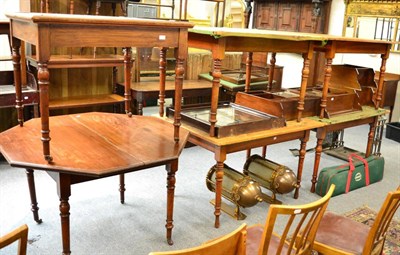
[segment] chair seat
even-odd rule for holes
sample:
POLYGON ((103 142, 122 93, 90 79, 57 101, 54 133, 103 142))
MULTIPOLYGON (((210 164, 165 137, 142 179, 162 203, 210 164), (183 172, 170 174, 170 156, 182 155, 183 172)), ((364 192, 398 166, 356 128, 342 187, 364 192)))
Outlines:
POLYGON ((314 247, 320 243, 326 245, 348 252, 355 254, 362 254, 363 249, 365 245, 370 228, 366 225, 362 223, 356 222, 350 219, 340 215, 335 214, 331 212, 325 212, 325 213, 320 223, 319 228, 316 235, 314 247), (343 238, 344 235, 347 238, 343 238))
MULTIPOLYGON (((262 239, 263 231, 264 226, 258 225, 257 225, 247 228, 246 255, 258 255, 258 252, 260 248, 260 243, 262 239)), ((279 246, 280 238, 276 235, 272 235, 269 247, 268 248, 268 254, 279 254, 277 253, 277 249, 279 246)), ((284 245, 280 254, 287 254, 287 245, 284 245)), ((293 254, 295 254, 294 251, 293 254)))

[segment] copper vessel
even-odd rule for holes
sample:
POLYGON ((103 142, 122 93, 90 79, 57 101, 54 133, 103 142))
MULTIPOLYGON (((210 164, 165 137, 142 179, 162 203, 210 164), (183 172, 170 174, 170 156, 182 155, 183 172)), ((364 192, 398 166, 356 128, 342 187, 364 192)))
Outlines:
POLYGON ((258 155, 253 155, 249 157, 245 163, 243 171, 244 175, 248 176, 257 182, 263 187, 267 189, 272 191, 273 195, 271 199, 276 200, 276 194, 284 194, 288 193, 292 191, 298 187, 297 180, 296 176, 292 170, 285 166, 264 158, 258 155))
MULTIPOLYGON (((243 219, 247 216, 240 212, 240 207, 250 207, 255 205, 258 203, 263 201, 263 194, 261 191, 260 185, 255 181, 250 178, 224 164, 223 170, 224 174, 222 186, 222 196, 226 199, 233 203, 237 207, 234 209, 228 207, 230 206, 223 204, 221 209, 233 217, 237 219, 243 219)), ((207 187, 210 191, 215 192, 216 174, 216 170, 217 168, 215 164, 209 171, 207 175, 206 182, 207 187)))

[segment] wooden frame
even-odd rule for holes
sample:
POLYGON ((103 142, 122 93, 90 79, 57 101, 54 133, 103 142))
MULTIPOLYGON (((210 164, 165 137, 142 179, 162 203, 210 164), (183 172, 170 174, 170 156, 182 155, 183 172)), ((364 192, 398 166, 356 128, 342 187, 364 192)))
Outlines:
MULTIPOLYGON (((399 29, 400 20, 400 12, 398 11, 400 7, 400 0, 346 0, 345 2, 345 13, 342 32, 343 36, 349 36, 356 37, 359 29, 359 19, 364 17, 375 18, 386 18, 393 19, 394 23, 394 27, 391 40, 396 42, 392 46, 391 51, 400 51, 400 40, 395 41, 399 38, 400 28, 399 29), (351 35, 346 32, 347 28, 352 28, 352 32, 351 35)), ((370 27, 367 29, 371 29, 370 27)))

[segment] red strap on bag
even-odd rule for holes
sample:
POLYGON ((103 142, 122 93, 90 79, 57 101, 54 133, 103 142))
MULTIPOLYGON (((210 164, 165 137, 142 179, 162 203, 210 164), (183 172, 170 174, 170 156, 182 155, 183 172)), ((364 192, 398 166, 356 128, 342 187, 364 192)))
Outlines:
POLYGON ((349 171, 347 180, 345 193, 348 193, 350 189, 350 185, 353 172, 355 169, 353 162, 353 157, 358 159, 364 164, 365 176, 366 186, 368 186, 370 182, 369 175, 369 168, 368 163, 364 158, 357 154, 353 153, 351 153, 348 158, 349 162, 349 171))

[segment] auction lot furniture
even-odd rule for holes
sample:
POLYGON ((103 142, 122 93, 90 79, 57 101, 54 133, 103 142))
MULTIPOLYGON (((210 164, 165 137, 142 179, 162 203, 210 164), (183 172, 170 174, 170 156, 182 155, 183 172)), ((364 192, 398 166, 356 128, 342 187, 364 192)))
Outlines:
POLYGON ((13 243, 18 242, 18 251, 17 255, 26 255, 27 246, 28 240, 28 230, 29 232, 28 225, 24 224, 3 236, 0 237, 0 250, 5 247, 12 244, 13 243))
POLYGON ((336 186, 331 185, 326 195, 320 199, 307 204, 299 205, 271 205, 268 211, 267 217, 264 226, 258 224, 247 228, 248 237, 246 251, 246 255, 267 254, 307 254, 312 253, 315 236, 330 199, 336 186), (283 226, 278 228, 278 221, 283 226), (294 241, 289 241, 293 238, 297 239, 294 241))
MULTIPOLYGON (((189 47, 205 49, 211 50, 213 59, 213 68, 212 72, 213 80, 213 87, 210 114, 210 136, 215 136, 214 127, 217 120, 218 91, 221 75, 221 60, 224 58, 225 52, 232 51, 257 52, 272 52, 277 53, 281 52, 302 54, 304 61, 302 72, 302 77, 299 91, 297 113, 297 121, 301 121, 302 113, 304 109, 304 102, 306 94, 308 76, 310 71, 310 60, 313 56, 313 52, 324 52, 326 61, 320 108, 320 118, 324 118, 327 105, 327 97, 330 81, 332 61, 336 54, 341 53, 372 54, 381 54, 381 64, 377 90, 375 97, 375 106, 378 107, 382 97, 383 79, 385 71, 386 62, 390 52, 391 42, 385 41, 368 40, 335 36, 324 34, 315 34, 288 32, 273 31, 253 29, 251 30, 241 29, 196 27, 189 30, 188 41, 189 47)), ((246 63, 246 87, 245 92, 249 92, 252 60, 250 53, 246 63)), ((272 85, 273 74, 268 77, 271 80, 270 85, 272 85)), ((275 70, 271 66, 270 70, 275 70)))
MULTIPOLYGON (((386 61, 389 56, 391 43, 386 41, 367 40, 341 37, 324 34, 313 34, 275 31, 252 29, 253 30, 222 28, 204 28, 196 27, 188 30, 189 47, 211 50, 213 58, 213 86, 211 106, 209 112, 209 127, 208 138, 205 132, 192 128, 193 122, 188 129, 191 133, 189 141, 214 152, 217 163, 216 201, 215 210, 216 219, 215 226, 219 226, 221 184, 223 176, 222 169, 227 153, 248 149, 298 138, 302 140, 302 147, 308 139, 308 135, 293 135, 300 130, 288 130, 297 121, 302 131, 314 129, 313 125, 318 131, 318 140, 313 182, 315 181, 320 155, 320 145, 327 131, 369 123, 371 126, 368 138, 367 155, 371 151, 372 141, 378 117, 385 113, 378 108, 382 97, 383 77, 384 77, 386 61), (272 57, 276 58, 275 53, 284 52, 302 54, 304 60, 302 72, 302 77, 297 99, 297 112, 294 117, 286 120, 286 126, 270 129, 265 126, 265 131, 253 132, 248 132, 244 135, 235 135, 230 137, 216 138, 218 134, 217 124, 221 122, 217 115, 218 101, 218 91, 221 75, 220 63, 227 51, 260 52, 273 52, 272 57), (339 53, 374 54, 381 54, 381 63, 379 80, 374 97, 374 103, 372 107, 360 108, 352 115, 346 111, 337 113, 333 118, 339 118, 330 121, 330 110, 337 111, 336 107, 328 108, 336 98, 329 96, 332 60, 339 53), (325 71, 317 109, 313 118, 320 125, 307 123, 300 124, 313 115, 308 115, 306 101, 307 82, 310 71, 310 61, 313 56, 314 52, 322 52, 326 60, 325 71), (262 139, 252 136, 263 132, 267 136, 262 139), (276 133, 282 135, 272 139, 276 133), (331 100, 328 104, 327 99, 331 100)), ((250 53, 246 63, 246 88, 245 92, 249 92, 252 58, 250 53)), ((302 164, 299 160, 298 178, 300 184, 302 164)), ((264 109, 271 113, 271 108, 263 104, 264 109)), ((280 118, 285 110, 279 114, 272 114, 280 118)), ((268 78, 273 80, 273 74, 268 78)), ((294 197, 298 196, 297 190, 294 197)))
POLYGON ((378 254, 383 253, 383 249, 385 244, 385 236, 390 235, 388 232, 388 228, 400 204, 400 186, 394 191, 389 192, 380 209, 371 227, 360 222, 353 221, 353 220, 342 215, 338 215, 332 212, 327 211, 323 217, 316 235, 314 246, 314 250, 319 253, 330 255, 353 254, 378 254), (347 237, 350 233, 355 237, 350 240, 347 237))
MULTIPOLYGON (((188 43, 189 47, 211 50, 213 61, 213 71, 212 69, 213 83, 210 116, 210 136, 214 136, 215 132, 214 128, 217 121, 217 114, 218 98, 221 74, 221 61, 225 56, 225 52, 231 51, 250 52, 274 52, 297 53, 302 54, 304 61, 303 70, 302 68, 301 90, 299 98, 297 121, 301 120, 304 103, 305 91, 306 91, 310 60, 312 58, 315 46, 323 44, 328 39, 328 35, 318 34, 296 33, 251 29, 210 28, 206 27, 196 27, 189 30, 188 43)), ((246 81, 245 92, 250 91, 250 80, 252 61, 252 54, 249 54, 246 64, 246 81)), ((269 74, 269 86, 272 86, 273 72, 269 74)), ((274 71, 274 66, 270 66, 270 71, 274 71)))
MULTIPOLYGON (((154 77, 150 77, 149 81, 143 78, 142 77, 140 82, 131 82, 131 89, 132 99, 135 106, 135 113, 141 115, 143 114, 143 106, 146 100, 157 99, 159 98, 159 82, 154 80, 154 77)), ((211 95, 211 90, 212 84, 208 82, 199 80, 185 80, 183 85, 182 92, 182 96, 184 99, 187 98, 204 97, 209 98, 211 95)), ((165 98, 174 98, 175 91, 173 81, 167 80, 165 84, 165 98)), ((118 84, 118 87, 121 88, 124 84, 118 84)), ((164 104, 164 100, 162 103, 164 104)))
MULTIPOLYGON (((298 167, 297 174, 297 184, 301 183, 303 165, 306 151, 306 144, 309 138, 310 130, 324 126, 325 124, 318 121, 304 118, 301 122, 293 121, 288 121, 285 127, 256 132, 246 133, 234 136, 219 138, 209 136, 208 132, 199 129, 189 125, 183 125, 190 133, 189 142, 200 146, 214 153, 214 157, 216 161, 217 169, 216 173, 215 204, 215 227, 219 227, 220 223, 219 217, 221 213, 221 206, 222 186, 224 161, 226 160, 227 154, 268 145, 275 144, 292 140, 298 139, 301 141, 298 167)), ((297 187, 294 195, 296 199, 299 194, 299 188, 297 187)))
POLYGON ((371 155, 373 143, 373 140, 375 136, 375 129, 377 125, 379 117, 385 114, 387 110, 381 109, 376 110, 375 108, 368 106, 363 106, 362 111, 349 113, 335 116, 329 119, 319 119, 316 117, 309 117, 327 125, 317 128, 316 132, 317 142, 315 153, 314 169, 313 170, 311 192, 315 192, 315 186, 317 179, 322 150, 322 144, 325 138, 327 133, 347 128, 365 124, 369 124, 370 127, 367 138, 367 147, 365 153, 365 157, 369 157, 371 155))
MULTIPOLYGON (((365 157, 370 156, 372 149, 375 135, 375 131, 378 124, 379 116, 384 115, 386 111, 379 108, 381 105, 384 85, 384 81, 386 66, 386 62, 389 57, 391 45, 391 41, 385 41, 331 36, 324 46, 314 48, 318 51, 324 52, 326 61, 321 100, 319 117, 319 121, 327 123, 327 125, 317 130, 317 141, 313 174, 311 192, 315 192, 315 186, 322 149, 322 143, 327 133, 364 124, 370 124, 370 129, 367 139, 368 139, 365 157), (359 93, 361 110, 352 112, 344 112, 329 118, 328 106, 328 97, 330 101, 335 100, 335 97, 329 98, 328 94, 332 80, 332 63, 334 56, 339 53, 346 54, 380 54, 381 58, 381 63, 379 73, 377 80, 377 86, 372 96, 372 102, 368 103, 368 93, 359 93)), ((367 85, 360 82, 361 87, 367 85)))
MULTIPOLYGON (((175 173, 178 168, 178 158, 188 138, 188 131, 181 130, 178 143, 172 139, 174 134, 171 124, 155 117, 143 116, 135 116, 129 117, 123 114, 101 113, 97 112, 72 115, 66 115, 50 117, 52 124, 52 151, 55 159, 50 163, 43 159, 41 151, 41 142, 37 137, 41 130, 41 120, 38 118, 27 121, 22 128, 17 126, 0 133, 0 151, 12 167, 26 168, 32 205, 32 211, 36 222, 41 223, 38 213, 34 179, 34 170, 44 170, 57 182, 57 191, 60 198, 60 213, 62 237, 63 254, 70 254, 70 209, 69 198, 71 194, 71 185, 107 177, 145 169, 162 165, 166 165, 167 173, 167 215, 166 219, 167 239, 168 243, 172 244, 173 213, 174 199, 175 173), (107 158, 107 160, 98 160, 102 158, 107 158)), ((124 180, 120 180, 121 203, 124 203, 124 193, 125 189, 124 180)))
MULTIPOLYGON (((189 22, 149 20, 119 17, 55 14, 19 13, 6 15, 10 19, 13 53, 13 60, 16 76, 20 76, 20 56, 19 51, 22 40, 38 47, 36 58, 38 65, 38 81, 40 89, 40 107, 42 126, 43 155, 47 161, 51 162, 50 147, 49 100, 49 78, 50 74, 49 69, 54 59, 58 65, 60 60, 51 55, 51 49, 59 47, 125 47, 124 57, 125 83, 125 113, 130 113, 131 93, 130 89, 131 71, 131 46, 146 47, 169 47, 176 48, 177 53, 175 87, 175 106, 178 111, 176 116, 179 116, 184 68, 184 61, 187 55, 187 29, 193 26, 189 22)), ((63 62, 77 67, 82 61, 84 66, 89 66, 87 59, 67 59, 63 62)), ((16 89, 17 105, 20 109, 23 103, 21 99, 21 84, 16 80, 16 89)), ((179 118, 176 118, 174 136, 177 141, 179 134, 179 118)), ((22 110, 18 114, 18 119, 21 126, 23 125, 22 110)), ((163 95, 165 83, 160 83, 160 94, 163 95)), ((96 59, 91 61, 96 65, 96 59)))
POLYGON ((208 241, 198 246, 174 251, 168 251, 152 252, 148 255, 185 255, 202 254, 225 255, 246 255, 246 224, 244 223, 233 231, 215 239, 208 241))
MULTIPOLYGON (((178 157, 189 135, 186 131, 179 132, 180 123, 179 118, 181 103, 184 63, 187 56, 187 33, 192 24, 185 22, 173 20, 168 21, 117 17, 59 14, 21 13, 6 14, 10 20, 15 78, 20 76, 20 54, 21 40, 36 47, 36 56, 31 57, 37 61, 38 71, 38 82, 40 90, 40 108, 41 118, 23 123, 22 112, 21 83, 19 78, 15 80, 19 126, 1 134, 0 151, 12 166, 27 168, 35 221, 40 222, 37 213, 33 176, 33 169, 48 170, 58 184, 58 190, 61 202, 60 206, 62 227, 63 253, 70 254, 69 207, 70 186, 76 183, 119 174, 121 190, 121 202, 124 202, 124 173, 161 165, 167 165, 169 183, 167 209, 167 235, 168 243, 172 244, 171 233, 172 229, 173 185, 175 181, 174 174, 177 169, 178 157), (51 64, 65 66, 69 64, 74 67, 101 66, 104 59, 83 59, 67 58, 63 60, 52 54, 54 48, 65 47, 124 47, 125 109, 126 114, 103 114, 97 113, 49 117, 50 68, 51 64), (130 91, 131 69, 131 46, 174 48, 176 53, 175 96, 176 117, 173 125, 161 122, 152 118, 140 116, 132 116, 130 107, 131 97, 130 91), (106 158, 110 160, 99 162, 98 158, 106 158), (50 151, 50 140, 55 143, 50 151), (53 134, 50 139, 50 128, 53 134), (70 137, 75 139, 64 139, 70 137)), ((165 79, 160 78, 160 95, 165 93, 165 79)))

